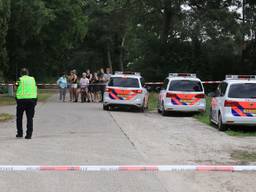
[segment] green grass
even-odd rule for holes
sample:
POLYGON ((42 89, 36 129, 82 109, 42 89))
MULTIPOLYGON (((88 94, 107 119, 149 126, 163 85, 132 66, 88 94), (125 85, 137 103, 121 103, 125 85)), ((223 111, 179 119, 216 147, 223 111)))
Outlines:
POLYGON ((252 162, 256 162, 256 153, 254 152, 243 151, 237 150, 239 151, 233 151, 231 155, 232 159, 239 161, 240 161, 241 164, 248 164, 252 162))
POLYGON ((12 97, 10 97, 6 95, 1 95, 0 98, 0 106, 8 105, 12 105, 16 104, 16 102, 14 98, 12 97))
POLYGON ((3 122, 8 121, 12 119, 13 119, 13 115, 6 113, 1 113, 0 116, 0 122, 3 122))
POLYGON ((158 99, 158 95, 160 94, 153 92, 152 91, 149 95, 148 108, 149 111, 153 111, 157 109, 158 99))
MULTIPOLYGON (((38 90, 38 101, 40 102, 44 102, 50 97, 54 94, 55 91, 51 90, 38 90)), ((15 105, 16 103, 15 99, 14 97, 10 97, 6 95, 0 95, 0 106, 9 105, 15 105)))
POLYGON ((39 102, 43 102, 47 101, 47 99, 51 97, 55 92, 55 90, 39 90, 38 93, 38 100, 39 102))
POLYGON ((208 125, 209 125, 211 124, 209 118, 210 110, 211 100, 208 96, 206 99, 207 106, 206 108, 206 112, 205 113, 201 113, 197 115, 195 115, 195 118, 199 120, 199 121, 204 123, 208 125))
POLYGON ((229 130, 225 132, 230 136, 237 137, 249 137, 256 136, 256 131, 255 127, 254 130, 247 129, 243 129, 245 128, 239 130, 234 128, 231 129, 229 129, 229 130))

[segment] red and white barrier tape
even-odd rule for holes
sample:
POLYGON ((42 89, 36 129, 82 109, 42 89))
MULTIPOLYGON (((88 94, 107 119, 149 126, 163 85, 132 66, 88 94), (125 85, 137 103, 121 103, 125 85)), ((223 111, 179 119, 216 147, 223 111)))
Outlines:
POLYGON ((147 82, 144 84, 149 85, 163 85, 163 82, 147 82))
POLYGON ((147 172, 175 172, 184 171, 207 172, 219 172, 244 172, 242 171, 251 172, 255 172, 256 170, 256 166, 235 166, 207 165, 165 165, 155 166, 135 165, 117 166, 113 165, 105 166, 48 166, 26 165, 28 166, 22 165, 13 166, 11 165, 0 165, 0 172, 24 171, 27 172, 34 171, 38 172, 43 171, 64 171, 64 172, 68 171, 91 172, 119 172, 123 171, 132 172, 140 172, 138 171, 147 172))
POLYGON ((13 86, 15 84, 10 84, 6 83, 8 84, 2 83, 1 82, 0 86, 13 86))
MULTIPOLYGON (((204 81, 201 83, 206 84, 218 84, 222 82, 223 81, 204 81)), ((163 85, 163 82, 146 82, 148 83, 144 83, 147 85, 163 85)), ((57 86, 57 84, 46 84, 45 84, 40 83, 36 85, 40 86, 57 86)), ((11 86, 15 84, 7 84, 3 83, 1 84, 0 85, 3 86, 11 86)), ((92 85, 106 85, 104 84, 89 84, 92 85)))

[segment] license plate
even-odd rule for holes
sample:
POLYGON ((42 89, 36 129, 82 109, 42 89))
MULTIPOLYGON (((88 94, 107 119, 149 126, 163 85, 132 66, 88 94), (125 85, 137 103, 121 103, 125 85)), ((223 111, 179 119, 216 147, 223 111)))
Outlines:
POLYGON ((256 114, 256 109, 245 109, 244 111, 245 113, 249 113, 256 114))
POLYGON ((193 101, 191 100, 180 100, 180 102, 185 103, 191 103, 193 101))

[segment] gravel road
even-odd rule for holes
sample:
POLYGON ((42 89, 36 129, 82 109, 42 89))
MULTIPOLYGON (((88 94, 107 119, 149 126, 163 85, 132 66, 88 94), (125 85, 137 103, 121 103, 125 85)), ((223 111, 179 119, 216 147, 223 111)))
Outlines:
MULTIPOLYGON (((16 139, 15 120, 0 124, 0 165, 135 165, 150 165, 154 164, 165 165, 188 165, 193 164, 225 165, 230 164, 235 165, 241 163, 231 158, 231 154, 235 151, 256 151, 256 137, 237 138, 231 137, 197 121, 191 117, 163 117, 155 113, 143 113, 116 111, 108 112, 103 111, 101 104, 61 103, 56 101, 56 95, 45 103, 41 103, 37 106, 34 127, 35 131, 32 140, 16 139)), ((216 173, 174 172, 170 173, 164 172, 145 173, 111 172, 90 173, 72 172, 0 172, 0 192, 55 192, 59 191, 64 192, 92 191, 103 192, 186 192, 241 192, 255 192, 256 182, 256 173, 216 173)), ((15 106, 0 107, 0 113, 5 112, 15 114, 15 106)))

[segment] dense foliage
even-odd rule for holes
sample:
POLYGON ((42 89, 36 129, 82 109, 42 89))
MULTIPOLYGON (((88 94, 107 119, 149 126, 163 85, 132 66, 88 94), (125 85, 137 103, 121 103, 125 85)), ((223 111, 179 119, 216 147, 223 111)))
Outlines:
POLYGON ((170 72, 195 72, 204 79, 222 79, 226 73, 237 73, 241 74, 256 73, 256 0, 250 0, 126 0, 0 0, 0 70, 6 79, 11 80, 16 78, 21 67, 28 67, 37 78, 42 81, 56 76, 61 72, 76 68, 80 73, 89 68, 94 71, 102 67, 109 67, 114 70, 132 70, 141 71, 148 80, 162 80, 170 72))

